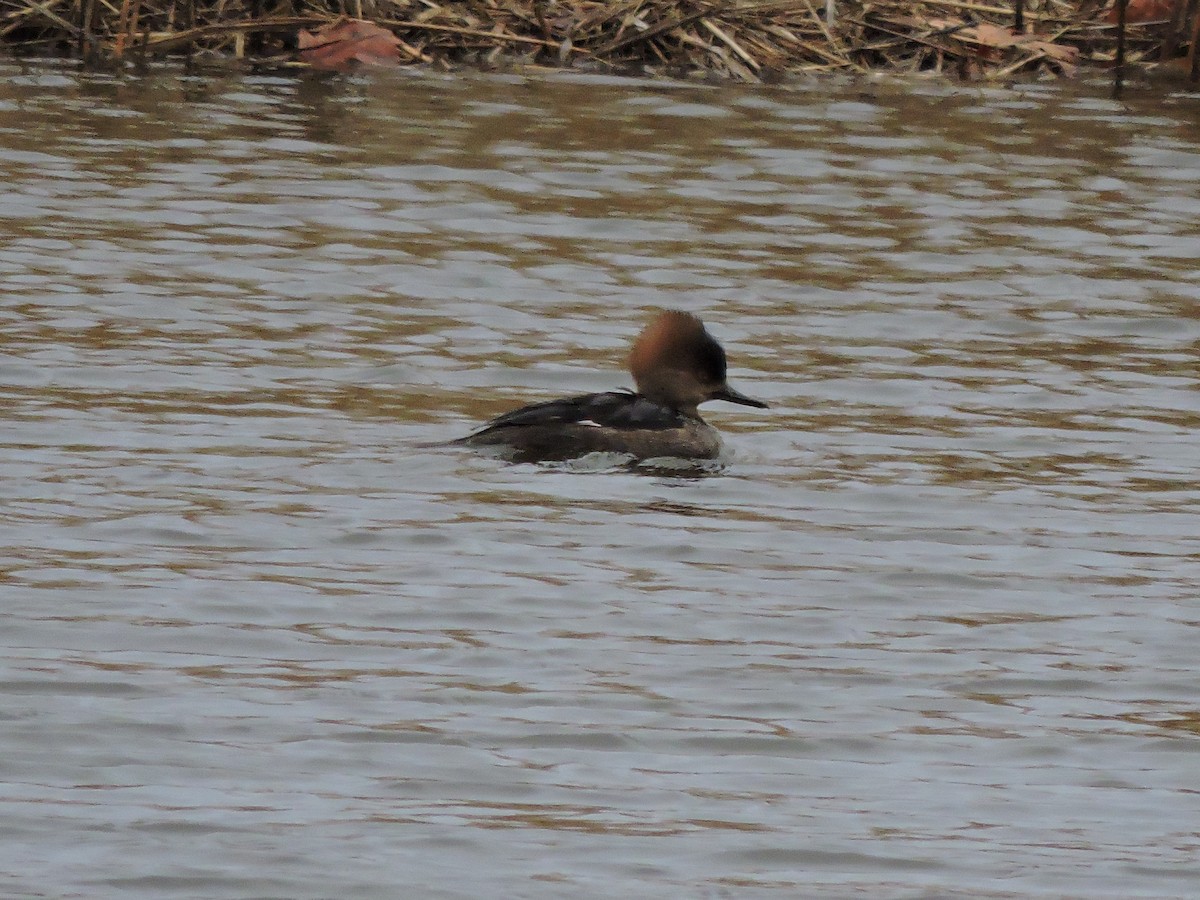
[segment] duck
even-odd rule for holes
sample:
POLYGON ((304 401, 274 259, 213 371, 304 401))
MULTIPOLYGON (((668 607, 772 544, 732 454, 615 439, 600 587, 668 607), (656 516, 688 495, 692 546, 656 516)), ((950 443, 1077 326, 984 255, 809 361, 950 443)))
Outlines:
POLYGON ((666 310, 657 314, 636 337, 627 361, 636 389, 593 393, 525 405, 490 420, 477 430, 451 443, 491 452, 511 462, 542 462, 565 461, 595 453, 620 454, 636 462, 660 458, 703 460, 719 458, 723 447, 720 433, 699 415, 699 405, 718 400, 755 408, 766 409, 769 404, 746 395, 728 385, 726 352, 697 316, 680 310, 666 310))

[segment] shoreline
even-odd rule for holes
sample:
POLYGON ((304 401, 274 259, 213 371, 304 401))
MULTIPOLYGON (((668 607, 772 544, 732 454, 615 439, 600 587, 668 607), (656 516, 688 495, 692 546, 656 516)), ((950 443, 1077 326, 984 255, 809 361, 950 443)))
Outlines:
POLYGON ((15 52, 63 55, 102 65, 154 57, 212 55, 336 70, 373 65, 425 66, 443 69, 531 64, 627 75, 701 77, 754 84, 814 73, 935 73, 965 81, 1070 76, 1080 69, 1105 70, 1120 64, 1119 43, 1123 43, 1125 64, 1174 62, 1194 71, 1194 60, 1177 58, 1194 47, 1199 23, 1183 22, 1183 3, 1172 8, 1146 0, 1130 6, 1125 30, 1113 23, 1115 11, 1102 9, 1102 0, 1077 6, 1058 0, 1044 0, 1036 11, 1025 9, 1024 0, 998 3, 943 0, 870 2, 830 0, 719 3, 627 0, 623 2, 455 2, 355 0, 333 4, 289 0, 271 5, 265 0, 248 0, 244 7, 212 0, 26 0, 0 18, 0 44, 15 52))

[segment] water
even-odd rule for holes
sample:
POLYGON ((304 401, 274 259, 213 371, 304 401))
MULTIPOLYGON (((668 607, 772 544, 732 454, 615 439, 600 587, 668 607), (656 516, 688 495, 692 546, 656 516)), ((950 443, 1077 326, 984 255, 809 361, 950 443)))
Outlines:
POLYGON ((0 342, 0 894, 16 897, 1191 897, 1198 882, 1196 639, 1200 552, 1196 486, 1200 97, 1179 86, 1144 86, 1120 106, 1096 83, 982 89, 923 82, 824 82, 754 90, 582 77, 381 74, 362 78, 152 72, 141 77, 80 74, 66 64, 2 61, 0 84, 0 342), (623 352, 654 306, 697 311, 730 352, 732 383, 773 408, 710 407, 731 454, 716 475, 506 465, 462 451, 429 448, 524 400, 624 386, 623 352))

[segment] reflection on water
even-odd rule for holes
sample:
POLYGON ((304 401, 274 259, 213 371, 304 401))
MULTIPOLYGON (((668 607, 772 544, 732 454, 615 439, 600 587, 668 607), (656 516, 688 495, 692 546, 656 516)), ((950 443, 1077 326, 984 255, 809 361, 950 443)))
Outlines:
POLYGON ((67 66, 6 62, 0 88, 2 485, 2 865, 12 895, 189 896, 776 896, 1188 896, 1196 880, 1194 599, 1200 575, 1195 479, 1197 306, 1197 97, 1179 92, 1129 110, 1087 85, 985 90, 919 83, 818 84, 754 90, 582 78, 387 75, 365 78, 77 74, 67 66), (737 383, 773 409, 710 408, 736 455, 716 477, 517 466, 424 444, 452 438, 518 401, 623 386, 627 342, 657 305, 697 311, 728 346, 737 383))

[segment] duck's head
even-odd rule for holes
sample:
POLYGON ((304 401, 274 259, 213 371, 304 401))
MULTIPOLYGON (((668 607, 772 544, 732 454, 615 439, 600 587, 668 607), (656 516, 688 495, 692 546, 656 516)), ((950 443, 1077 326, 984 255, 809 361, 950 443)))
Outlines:
POLYGON ((710 400, 722 400, 758 408, 767 408, 766 403, 751 398, 730 387, 726 381, 726 356, 722 347, 708 332, 699 318, 686 312, 671 310, 661 313, 645 327, 635 342, 629 357, 629 366, 639 393, 653 401, 686 414, 695 415, 698 405, 710 400))

